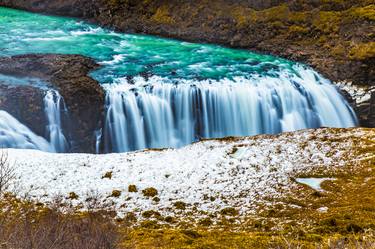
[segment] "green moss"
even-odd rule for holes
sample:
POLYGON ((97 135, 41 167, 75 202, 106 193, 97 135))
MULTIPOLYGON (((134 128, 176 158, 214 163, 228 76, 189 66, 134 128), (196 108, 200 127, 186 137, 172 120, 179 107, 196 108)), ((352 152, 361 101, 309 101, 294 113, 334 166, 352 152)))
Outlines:
POLYGON ((72 200, 76 200, 80 197, 74 192, 70 192, 68 195, 68 198, 72 200))
POLYGON ((150 211, 144 211, 142 214, 143 217, 146 218, 150 218, 152 217, 160 219, 161 218, 161 214, 159 212, 152 210, 148 210, 150 211))
POLYGON ((174 222, 174 218, 172 216, 169 216, 165 217, 164 221, 168 223, 173 223, 174 222))
POLYGON ((349 9, 347 13, 353 18, 369 20, 370 21, 375 21, 375 4, 374 4, 363 7, 361 7, 353 8, 349 9))
POLYGON ((363 43, 355 45, 350 51, 349 53, 350 55, 350 59, 355 60, 364 60, 370 58, 374 58, 375 56, 375 42, 369 42, 367 43, 363 43))
POLYGON ((345 56, 347 54, 347 50, 346 46, 342 45, 343 44, 339 44, 335 46, 336 47, 331 48, 331 54, 334 56, 345 56))
POLYGON ((289 32, 292 33, 297 34, 301 34, 301 35, 305 34, 309 32, 309 29, 308 28, 296 25, 293 25, 289 27, 289 32))
POLYGON ((129 185, 128 188, 128 192, 138 192, 138 190, 136 186, 137 185, 129 185))
POLYGON ((108 171, 110 172, 106 172, 102 177, 102 179, 108 178, 106 179, 112 179, 113 173, 112 171, 108 171))
POLYGON ((121 196, 121 191, 119 190, 113 190, 111 194, 111 197, 113 197, 117 198, 121 196))
POLYGON ((186 203, 185 203, 181 201, 178 201, 173 204, 173 205, 176 209, 185 210, 186 208, 186 203))
POLYGON ((137 217, 134 213, 130 212, 126 214, 124 218, 124 222, 125 221, 129 223, 133 223, 137 222, 137 217))
POLYGON ((238 211, 234 208, 232 207, 228 207, 223 209, 219 212, 223 215, 231 216, 235 216, 238 215, 238 211))
POLYGON ((231 15, 236 21, 238 27, 243 27, 249 24, 254 17, 255 11, 252 11, 254 10, 238 7, 236 6, 235 8, 231 9, 231 15))
POLYGON ((192 230, 183 230, 182 233, 187 236, 195 239, 202 237, 202 236, 199 232, 192 230))
POLYGON ((142 221, 141 223, 141 227, 149 229, 156 229, 160 228, 160 226, 156 220, 145 220, 147 221, 142 221))
POLYGON ((147 197, 154 197, 159 194, 158 193, 157 189, 156 189, 152 187, 148 188, 147 188, 143 190, 142 191, 143 195, 147 197))
POLYGON ((200 220, 199 219, 199 224, 203 226, 211 226, 213 223, 211 219, 207 217, 205 218, 204 218, 200 220))
POLYGON ((269 22, 276 21, 286 21, 290 15, 290 12, 287 4, 281 4, 281 5, 270 8, 265 10, 259 11, 256 12, 256 16, 257 20, 265 21, 269 22))
POLYGON ((151 19, 156 22, 158 23, 167 24, 173 24, 174 22, 173 18, 170 16, 168 6, 166 5, 162 5, 162 6, 158 8, 156 12, 152 17, 151 19))
POLYGON ((320 11, 318 15, 314 18, 313 23, 312 23, 315 29, 319 30, 321 32, 328 34, 337 33, 339 29, 339 27, 341 20, 341 13, 332 11, 320 11))

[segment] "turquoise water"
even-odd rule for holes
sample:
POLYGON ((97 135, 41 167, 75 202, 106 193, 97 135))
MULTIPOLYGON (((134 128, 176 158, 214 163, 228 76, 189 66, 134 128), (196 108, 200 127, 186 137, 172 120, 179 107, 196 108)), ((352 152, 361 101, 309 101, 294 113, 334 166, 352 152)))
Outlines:
POLYGON ((156 75, 177 78, 219 79, 224 77, 229 78, 237 76, 243 76, 247 77, 253 73, 272 74, 281 68, 291 68, 292 62, 275 57, 251 53, 247 51, 230 49, 212 45, 197 44, 148 36, 132 35, 117 33, 94 26, 75 19, 58 17, 45 16, 6 8, 0 8, 0 55, 9 55, 33 53, 49 53, 80 54, 94 58, 106 66, 95 74, 102 82, 113 82, 115 78, 127 75, 137 75, 141 73, 149 73, 156 75))
MULTIPOLYGON (((117 33, 76 19, 46 16, 3 8, 0 8, 0 56, 34 53, 82 54, 93 58, 103 66, 92 74, 102 85, 106 92, 106 110, 105 125, 93 133, 97 137, 96 146, 98 152, 119 152, 150 148, 180 147, 203 138, 213 138, 229 136, 243 136, 267 133, 273 133, 325 126, 332 127, 350 127, 358 124, 353 111, 331 82, 306 66, 280 58, 212 45, 191 43, 148 36, 117 33)), ((17 139, 0 138, 0 143, 17 146, 17 139)), ((7 126, 2 129, 13 137, 17 137, 14 130, 7 126)), ((57 108, 50 108, 49 117, 58 117, 57 108)), ((65 138, 63 132, 56 128, 57 137, 65 138)), ((12 120, 4 113, 0 118, 6 120, 12 120)), ((22 142, 27 130, 22 127, 22 142)), ((59 118, 54 118, 52 123, 59 124, 59 118)), ((58 104, 50 102, 52 107, 58 104)), ((44 148, 43 144, 35 148, 44 148)))

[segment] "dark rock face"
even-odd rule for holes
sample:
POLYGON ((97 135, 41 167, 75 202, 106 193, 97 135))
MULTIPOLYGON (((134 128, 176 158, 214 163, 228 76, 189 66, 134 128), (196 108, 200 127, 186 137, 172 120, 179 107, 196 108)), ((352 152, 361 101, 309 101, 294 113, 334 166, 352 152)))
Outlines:
POLYGON ((362 123, 363 126, 368 127, 375 127, 375 92, 374 90, 371 94, 371 99, 361 104, 356 106, 355 109, 357 112, 357 114, 362 123))
MULTIPOLYGON (((25 55, 0 58, 0 74, 11 75, 19 77, 31 77, 41 79, 49 84, 61 94, 64 99, 67 108, 69 112, 70 122, 64 122, 64 130, 70 130, 73 142, 72 152, 95 152, 95 145, 94 132, 101 124, 104 114, 104 102, 105 94, 99 83, 86 75, 92 70, 99 67, 92 59, 77 55, 65 55, 37 54, 35 55, 25 55)), ((0 107, 8 111, 23 122, 39 135, 44 135, 44 126, 46 123, 43 107, 43 97, 42 93, 38 88, 31 86, 24 86, 10 87, 3 84, 0 88, 0 94, 5 96, 0 103, 0 107)))
POLYGON ((44 95, 39 89, 32 86, 10 86, 6 81, 0 81, 0 109, 5 111, 9 113, 32 130, 37 134, 41 136, 45 136, 45 125, 47 122, 44 112, 43 106, 43 99, 44 95))

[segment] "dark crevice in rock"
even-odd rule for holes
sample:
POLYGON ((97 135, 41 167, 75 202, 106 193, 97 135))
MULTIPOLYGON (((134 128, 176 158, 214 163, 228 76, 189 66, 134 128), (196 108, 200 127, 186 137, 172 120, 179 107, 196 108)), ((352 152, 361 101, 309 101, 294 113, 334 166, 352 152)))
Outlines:
MULTIPOLYGON (((104 91, 98 82, 87 75, 91 71, 99 67, 92 59, 77 55, 35 54, 0 58, 0 74, 10 75, 18 77, 27 77, 38 78, 50 84, 51 88, 57 89, 64 99, 69 115, 70 122, 64 122, 64 129, 70 131, 73 141, 72 152, 95 152, 95 144, 94 131, 100 126, 103 119, 104 111, 104 101, 105 95, 104 91)), ((0 93, 5 96, 1 98, 0 107, 13 115, 39 135, 44 136, 46 121, 43 106, 43 91, 37 87, 32 85, 26 86, 17 86, 15 87, 0 83, 0 93)))

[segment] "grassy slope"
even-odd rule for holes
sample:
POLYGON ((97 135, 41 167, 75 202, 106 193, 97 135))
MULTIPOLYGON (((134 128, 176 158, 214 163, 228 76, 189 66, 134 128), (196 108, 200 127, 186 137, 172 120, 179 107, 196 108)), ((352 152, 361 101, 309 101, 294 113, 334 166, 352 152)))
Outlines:
MULTIPOLYGON (((373 248, 375 244, 375 133, 374 129, 366 129, 364 137, 357 137, 342 155, 348 164, 344 167, 328 169, 320 168, 299 177, 333 177, 337 180, 323 182, 322 187, 325 192, 318 192, 304 185, 300 185, 289 193, 273 200, 274 205, 260 207, 256 214, 247 216, 242 224, 234 223, 237 213, 228 210, 217 225, 212 226, 208 220, 202 220, 196 225, 179 220, 175 220, 165 217, 149 218, 139 224, 131 217, 116 220, 114 211, 105 211, 105 207, 93 203, 92 208, 86 213, 75 207, 71 207, 69 201, 61 199, 49 206, 39 203, 20 200, 9 195, 1 199, 0 226, 0 242, 7 241, 8 248, 18 248, 15 243, 32 240, 34 244, 43 244, 47 249, 51 242, 56 243, 55 248, 97 248, 114 248, 117 243, 117 248, 294 248, 302 245, 306 248, 315 248, 320 245, 324 248, 359 248, 359 243, 365 248, 373 248), (322 207, 328 207, 327 213, 316 211, 322 207), (90 241, 83 242, 85 238, 91 238, 90 241)), ((349 136, 341 136, 342 130, 332 130, 314 140, 330 144, 344 142, 349 136)))

